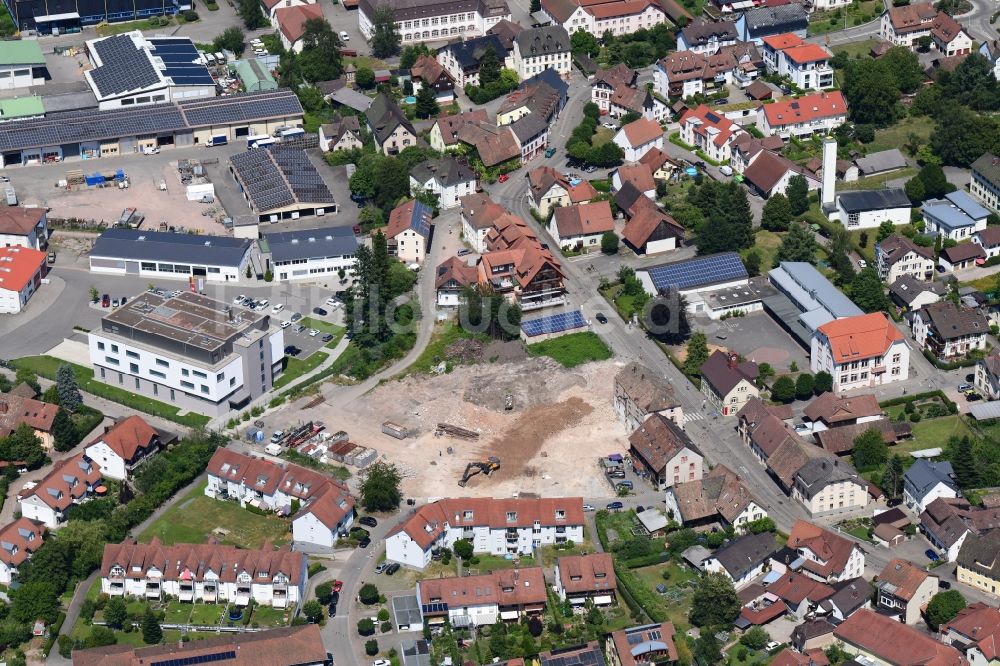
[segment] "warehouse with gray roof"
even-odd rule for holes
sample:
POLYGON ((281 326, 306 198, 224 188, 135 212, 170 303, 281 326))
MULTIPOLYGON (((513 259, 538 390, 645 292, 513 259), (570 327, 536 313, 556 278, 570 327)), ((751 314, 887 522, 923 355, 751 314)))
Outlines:
POLYGON ((252 240, 226 237, 114 228, 103 231, 89 254, 91 272, 161 279, 203 280, 213 282, 237 282, 244 275, 251 256, 252 240))
POLYGON ((288 232, 266 233, 259 243, 263 260, 272 273, 276 282, 297 281, 308 281, 332 284, 341 283, 353 275, 358 245, 357 239, 350 227, 331 227, 288 232), (344 277, 340 277, 342 270, 344 277))
POLYGON ((276 222, 337 212, 336 203, 327 185, 303 149, 276 145, 265 148, 259 148, 234 155, 230 160, 230 170, 248 203, 260 222, 276 222))

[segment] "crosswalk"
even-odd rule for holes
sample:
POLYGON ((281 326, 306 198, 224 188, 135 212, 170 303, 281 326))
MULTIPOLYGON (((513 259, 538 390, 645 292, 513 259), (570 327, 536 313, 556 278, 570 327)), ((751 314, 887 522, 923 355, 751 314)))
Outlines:
POLYGON ((696 421, 705 420, 705 415, 699 412, 688 412, 684 414, 685 424, 696 421))

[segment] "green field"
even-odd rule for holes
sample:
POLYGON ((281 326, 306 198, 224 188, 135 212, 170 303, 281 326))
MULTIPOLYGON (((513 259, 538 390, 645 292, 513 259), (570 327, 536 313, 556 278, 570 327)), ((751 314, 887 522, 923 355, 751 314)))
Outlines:
POLYGON ((854 3, 843 8, 831 11, 815 12, 810 16, 808 31, 811 37, 859 25, 877 19, 882 10, 883 6, 879 0, 868 0, 864 2, 854 3))
POLYGON ((603 360, 610 358, 612 354, 611 350, 597 334, 590 332, 579 332, 558 337, 527 346, 529 353, 535 356, 549 356, 567 368, 571 368, 587 362, 603 360))
POLYGON ((872 48, 880 41, 876 39, 871 39, 859 42, 851 42, 830 48, 836 54, 841 53, 845 53, 852 58, 859 58, 869 56, 872 48))
POLYGON ((928 116, 909 116, 888 127, 876 131, 874 141, 866 146, 866 152, 870 153, 897 148, 906 153, 903 148, 910 140, 911 134, 919 138, 918 143, 923 144, 927 143, 934 128, 934 121, 928 116))
POLYGON ((908 453, 922 449, 946 446, 950 437, 955 436, 975 436, 960 414, 921 421, 912 425, 913 435, 912 439, 901 441, 889 450, 894 453, 908 453))
POLYGON ((204 495, 205 484, 201 484, 165 513, 139 536, 139 541, 146 542, 157 536, 164 544, 185 543, 204 543, 213 530, 220 527, 230 531, 227 536, 219 538, 220 542, 244 548, 259 548, 266 540, 278 545, 290 541, 289 522, 274 515, 258 515, 242 508, 234 502, 215 500, 204 495))
POLYGON ((328 353, 321 351, 316 351, 304 359, 288 356, 284 359, 285 367, 284 371, 280 377, 275 381, 273 386, 275 390, 279 389, 293 382, 302 376, 312 371, 328 358, 328 353))
POLYGON ((760 269, 762 274, 774 267, 777 266, 777 253, 783 237, 777 233, 760 228, 755 231, 755 239, 753 249, 757 250, 761 258, 761 262, 760 269))

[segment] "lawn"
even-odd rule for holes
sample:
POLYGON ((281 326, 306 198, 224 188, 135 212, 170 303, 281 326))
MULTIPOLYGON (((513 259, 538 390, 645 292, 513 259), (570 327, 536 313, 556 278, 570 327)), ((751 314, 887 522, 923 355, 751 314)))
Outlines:
MULTIPOLYGON (((163 623, 170 624, 185 624, 189 622, 194 604, 186 602, 172 601, 168 603, 164 613, 163 623)), ((205 624, 200 622, 197 624, 205 624)))
POLYGON ((343 334, 347 330, 343 327, 310 317, 305 317, 297 323, 304 326, 308 329, 314 329, 319 330, 321 334, 331 334, 335 336, 335 340, 330 343, 333 344, 339 340, 339 336, 343 334))
POLYGON ((819 35, 859 25, 877 19, 883 8, 881 0, 868 0, 864 2, 854 3, 844 8, 825 12, 815 12, 810 16, 808 31, 811 36, 819 35))
MULTIPOLYGON (((181 410, 171 405, 135 394, 125 390, 95 380, 93 370, 76 364, 68 364, 73 367, 77 382, 81 390, 136 410, 188 426, 197 428, 205 426, 211 420, 203 415, 190 412, 180 414, 181 410)), ((40 376, 54 381, 59 366, 68 363, 58 358, 43 355, 19 358, 12 362, 17 367, 27 367, 40 376)))
POLYGON ((912 424, 913 437, 909 440, 905 440, 890 448, 891 453, 908 453, 923 449, 946 446, 950 437, 955 436, 976 436, 965 422, 962 416, 957 414, 933 419, 925 420, 912 424))
MULTIPOLYGON (((630 571, 649 592, 655 600, 654 605, 664 615, 666 620, 671 621, 680 631, 689 626, 688 616, 690 609, 693 589, 687 586, 688 581, 696 580, 697 576, 690 567, 683 569, 674 562, 669 562, 663 565, 656 565, 634 569, 630 571), (668 587, 668 594, 662 595, 657 592, 655 587, 661 583, 668 587), (663 571, 669 571, 669 579, 663 579, 663 571)), ((644 608, 649 604, 643 604, 644 608)))
POLYGON ((279 389, 293 382, 313 370, 329 357, 328 353, 321 351, 316 351, 304 359, 288 356, 284 359, 285 368, 282 374, 278 379, 274 381, 274 389, 279 389))
POLYGON ((155 536, 168 545, 176 543, 203 543, 213 530, 219 527, 229 530, 229 534, 221 538, 221 542, 244 548, 259 548, 266 540, 278 544, 286 543, 290 540, 289 521, 270 515, 258 515, 241 508, 234 502, 214 500, 204 495, 206 484, 202 484, 187 495, 181 502, 173 506, 139 536, 140 541, 147 542, 155 536))
POLYGON ((998 282, 998 278, 997 274, 991 274, 977 279, 961 283, 962 286, 969 286, 986 294, 993 292, 996 288, 998 282))
POLYGON ((762 275, 777 265, 777 253, 783 237, 777 233, 760 228, 756 230, 753 249, 757 250, 761 258, 760 270, 762 275))
POLYGON ((612 140, 616 132, 606 127, 599 126, 595 131, 591 142, 594 147, 602 146, 612 140))
POLYGON ((571 368, 590 361, 604 360, 610 358, 612 354, 611 350, 598 335, 592 332, 579 332, 558 337, 528 346, 528 352, 535 356, 549 356, 567 368, 571 368))
MULTIPOLYGON (((507 559, 502 556, 498 556, 487 554, 476 555, 479 563, 467 565, 463 568, 476 570, 480 573, 486 573, 498 570, 514 568, 515 564, 514 559, 507 559)), ((518 561, 518 567, 535 566, 534 558, 530 556, 521 555, 518 561)))
POLYGON ((128 22, 108 24, 104 24, 97 27, 96 31, 99 37, 103 37, 130 32, 136 30, 145 31, 154 30, 171 26, 175 24, 174 19, 170 18, 163 19, 160 17, 150 17, 152 18, 128 22))
POLYGON ((849 182, 838 182, 838 190, 868 190, 881 189, 885 187, 887 182, 899 179, 908 179, 917 174, 917 168, 909 167, 903 169, 887 173, 861 178, 855 181, 849 182))
POLYGON ((278 609, 267 606, 256 606, 250 621, 262 627, 278 627, 287 625, 288 623, 285 618, 287 610, 283 609, 278 609))
POLYGON ((201 626, 214 625, 218 624, 225 609, 225 604, 203 604, 186 604, 191 608, 190 613, 190 623, 201 626))
POLYGON ((934 128, 934 121, 928 116, 909 116, 886 128, 877 130, 874 141, 866 147, 866 152, 870 153, 902 147, 908 143, 911 134, 919 137, 918 143, 923 144, 927 143, 934 128))
POLYGON ((877 44, 879 40, 874 39, 871 39, 859 42, 852 42, 830 48, 835 54, 843 52, 852 58, 858 58, 870 56, 870 52, 873 46, 877 44))

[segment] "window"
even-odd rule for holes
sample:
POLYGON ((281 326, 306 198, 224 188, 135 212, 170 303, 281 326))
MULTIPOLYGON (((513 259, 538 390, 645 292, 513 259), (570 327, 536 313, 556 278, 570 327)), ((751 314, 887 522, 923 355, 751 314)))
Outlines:
POLYGON ((224 373, 218 373, 216 376, 216 381, 218 382, 222 382, 224 379, 224 373))
POLYGON ((234 386, 236 381, 236 379, 235 377, 231 377, 229 383, 230 386, 234 386))
POLYGON ((131 373, 135 374, 139 372, 139 368, 138 364, 134 363, 130 363, 129 366, 130 370, 130 374, 131 373))
POLYGON ((510 511, 506 513, 506 518, 507 522, 515 522, 517 519, 517 513, 513 511, 510 511))
POLYGON ((150 375, 156 377, 163 379, 167 378, 166 377, 165 373, 156 370, 150 369, 149 372, 150 375))
POLYGON ((112 353, 118 353, 119 351, 118 345, 113 344, 112 343, 111 348, 112 353))
POLYGON ((190 377, 190 373, 189 369, 185 368, 182 368, 181 372, 182 376, 188 377, 189 375, 190 377))
POLYGON ((126 350, 125 355, 130 358, 137 359, 140 357, 138 353, 130 350, 126 350))
POLYGON ((136 390, 140 389, 140 379, 137 377, 134 378, 135 384, 135 388, 136 390))
POLYGON ((209 388, 208 386, 203 384, 204 385, 200 385, 200 387, 201 393, 205 394, 209 394, 209 388))
POLYGON ((165 360, 156 357, 155 361, 156 365, 163 367, 169 367, 169 363, 165 360))
POLYGON ((109 356, 105 356, 105 361, 110 364, 113 365, 119 365, 119 360, 113 357, 109 356))
POLYGON ((105 343, 103 342, 97 342, 97 349, 101 351, 104 351, 105 349, 105 343))
POLYGON ((181 379, 180 384, 180 385, 185 388, 192 389, 193 391, 194 387, 194 384, 190 382, 182 380, 181 379))
POLYGON ((207 374, 203 372, 196 370, 191 371, 193 372, 194 376, 203 379, 207 379, 207 374))

